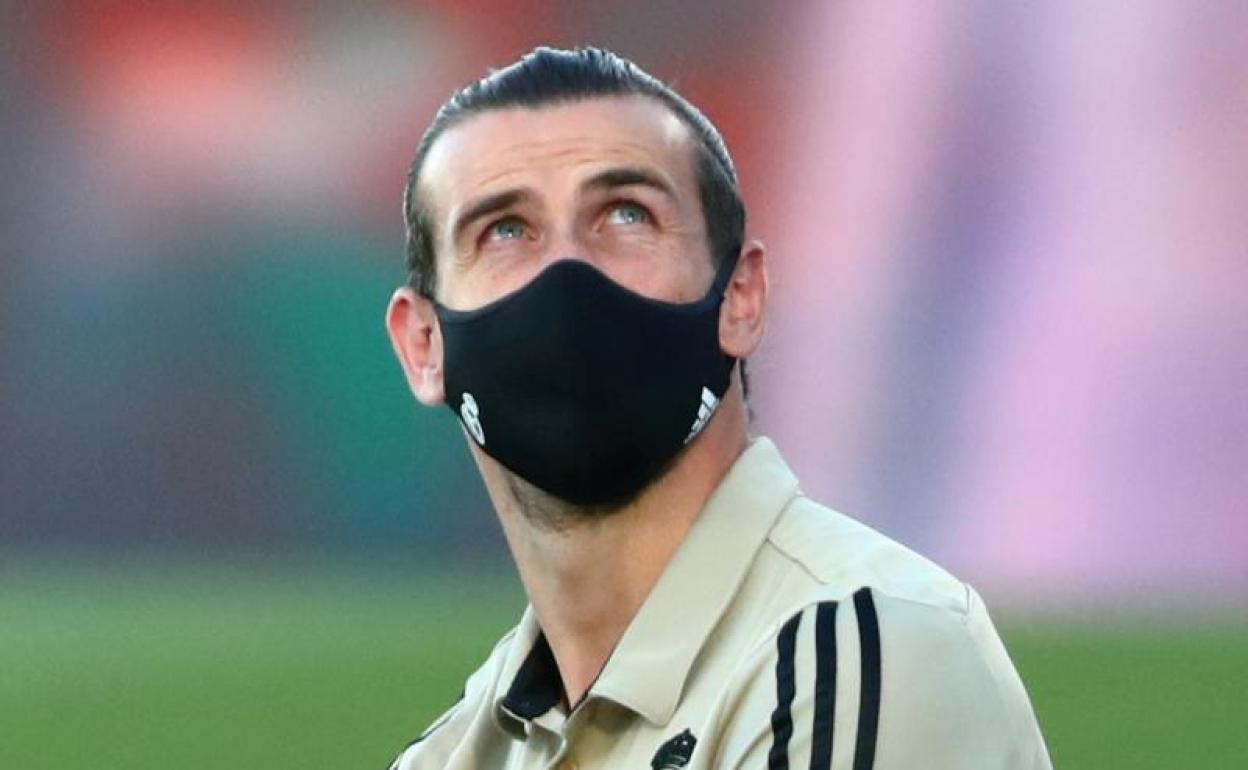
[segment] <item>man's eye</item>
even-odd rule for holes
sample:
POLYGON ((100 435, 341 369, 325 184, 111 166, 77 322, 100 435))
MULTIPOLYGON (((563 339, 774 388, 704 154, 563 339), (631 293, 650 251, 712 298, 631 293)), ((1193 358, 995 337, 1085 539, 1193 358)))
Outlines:
POLYGON ((641 224, 650 221, 649 212, 639 204, 626 202, 615 205, 608 214, 608 222, 612 224, 625 225, 641 224))
POLYGON ((499 240, 512 240, 524 237, 525 233, 525 227, 522 221, 514 217, 507 217, 497 221, 491 225, 487 233, 488 239, 499 240))

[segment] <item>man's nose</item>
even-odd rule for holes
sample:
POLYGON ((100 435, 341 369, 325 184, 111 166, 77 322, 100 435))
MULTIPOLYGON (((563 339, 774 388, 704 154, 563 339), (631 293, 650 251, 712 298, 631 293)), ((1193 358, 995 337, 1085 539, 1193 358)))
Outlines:
POLYGON ((548 267, 555 262, 569 260, 585 262, 601 270, 604 266, 583 237, 574 231, 564 231, 550 235, 544 253, 542 263, 543 268, 548 267))

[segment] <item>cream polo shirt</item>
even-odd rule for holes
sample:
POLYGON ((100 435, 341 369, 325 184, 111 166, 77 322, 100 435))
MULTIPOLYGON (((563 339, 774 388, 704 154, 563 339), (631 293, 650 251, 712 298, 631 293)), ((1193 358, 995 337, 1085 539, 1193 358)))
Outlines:
POLYGON ((567 768, 629 770, 792 768, 863 770, 1052 768, 1026 693, 977 593, 932 563, 860 523, 808 500, 771 441, 760 437, 742 454, 706 505, 582 702, 567 712, 554 659, 530 608, 467 682, 463 698, 400 755, 391 770, 438 770, 567 768))

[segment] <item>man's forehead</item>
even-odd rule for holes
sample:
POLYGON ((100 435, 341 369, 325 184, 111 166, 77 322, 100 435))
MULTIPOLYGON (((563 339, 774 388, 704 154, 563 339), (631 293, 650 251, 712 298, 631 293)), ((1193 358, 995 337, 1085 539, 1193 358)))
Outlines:
POLYGON ((435 141, 422 166, 420 184, 426 202, 436 209, 437 199, 465 187, 483 188, 502 177, 544 167, 562 167, 600 162, 643 163, 656 165, 680 179, 693 172, 692 131, 666 104, 645 95, 589 97, 575 102, 562 102, 536 107, 510 107, 479 112, 454 125, 435 141))

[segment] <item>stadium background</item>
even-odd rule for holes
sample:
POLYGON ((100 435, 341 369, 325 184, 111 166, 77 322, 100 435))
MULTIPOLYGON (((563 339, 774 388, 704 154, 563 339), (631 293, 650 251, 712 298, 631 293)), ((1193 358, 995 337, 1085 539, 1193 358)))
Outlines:
POLYGON ((65 2, 4 4, 0 14, 0 625, 0 767, 380 767, 457 694, 463 678, 517 614, 522 599, 483 492, 449 412, 417 409, 406 391, 381 329, 381 310, 403 274, 399 199, 406 163, 429 116, 454 87, 542 42, 607 44, 673 83, 720 125, 738 162, 753 232, 770 245, 774 284, 771 333, 753 364, 757 430, 775 437, 812 494, 946 564, 985 594, 1029 687, 1058 767, 1239 767, 1248 672, 1248 216, 1248 5, 1230 0, 1026 4, 859 2, 452 2, 350 4, 65 2))

